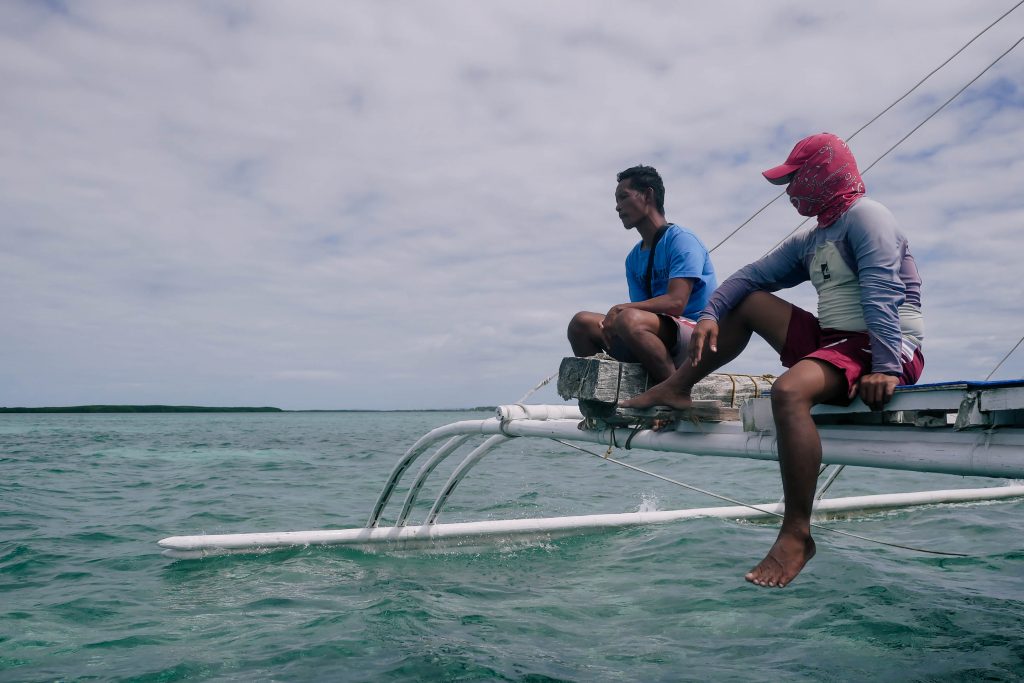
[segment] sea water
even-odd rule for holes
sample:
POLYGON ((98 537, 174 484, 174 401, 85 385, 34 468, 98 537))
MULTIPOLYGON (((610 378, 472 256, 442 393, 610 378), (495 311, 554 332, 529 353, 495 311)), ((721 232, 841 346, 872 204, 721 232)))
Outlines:
MULTIPOLYGON (((705 519, 485 548, 438 547, 434 552, 305 548, 263 554, 174 561, 161 556, 155 541, 173 535, 361 527, 396 460, 421 434, 452 421, 490 417, 487 413, 339 413, 0 415, 0 681, 101 680, 205 681, 673 681, 1024 680, 1024 504, 1018 501, 925 507, 844 517, 827 524, 885 541, 969 554, 962 558, 924 555, 818 531, 818 555, 789 588, 755 588, 741 578, 774 540, 776 523, 705 519)), ((548 441, 517 438, 485 457, 468 475, 442 513, 442 522, 715 506, 723 503, 548 441)), ((780 489, 776 463, 617 450, 629 463, 748 502, 777 502, 780 489)), ((847 467, 830 491, 833 496, 999 484, 992 480, 847 467)), ((415 517, 420 521, 457 460, 455 456, 430 478, 415 517)), ((405 491, 400 488, 384 519, 392 523, 405 491)))

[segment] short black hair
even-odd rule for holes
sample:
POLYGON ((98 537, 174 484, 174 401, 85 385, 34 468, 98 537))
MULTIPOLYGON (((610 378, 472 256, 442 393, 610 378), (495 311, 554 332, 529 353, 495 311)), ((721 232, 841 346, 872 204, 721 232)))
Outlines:
POLYGON ((639 165, 627 169, 617 174, 617 182, 629 179, 631 189, 642 192, 649 188, 653 189, 657 209, 663 216, 665 212, 664 207, 665 188, 663 181, 657 170, 653 166, 639 165))

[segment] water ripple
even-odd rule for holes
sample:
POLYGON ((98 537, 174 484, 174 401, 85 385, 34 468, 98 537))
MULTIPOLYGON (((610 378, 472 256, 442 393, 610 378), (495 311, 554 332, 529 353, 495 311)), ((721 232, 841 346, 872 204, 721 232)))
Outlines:
MULTIPOLYGON (((297 413, 265 415, 0 416, 0 447, 5 477, 0 496, 0 680, 453 680, 544 681, 809 680, 1016 680, 1024 657, 1024 503, 942 506, 831 518, 828 524, 900 543, 968 552, 967 558, 931 557, 821 534, 818 555, 794 584, 781 592, 752 588, 741 576, 771 545, 778 524, 708 519, 555 539, 541 538, 482 547, 473 544, 440 546, 430 552, 314 547, 175 563, 159 556, 156 539, 175 534, 360 527, 397 457, 419 436, 439 424, 471 418, 464 414, 297 413)), ((517 440, 474 467, 443 514, 446 521, 696 507, 717 504, 662 482, 648 480, 555 445, 517 440)), ((779 496, 776 464, 632 452, 629 461, 736 497, 761 503, 779 496)), ((834 487, 839 495, 980 485, 967 478, 849 469, 834 487)), ((431 477, 423 501, 431 501, 459 458, 452 458, 431 477)))

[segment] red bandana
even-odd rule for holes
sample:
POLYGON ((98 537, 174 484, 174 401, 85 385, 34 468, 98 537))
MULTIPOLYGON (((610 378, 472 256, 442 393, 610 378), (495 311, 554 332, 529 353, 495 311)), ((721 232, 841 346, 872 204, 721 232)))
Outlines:
POLYGON ((818 216, 818 228, 824 228, 832 224, 866 192, 854 157, 845 142, 834 134, 822 133, 804 139, 797 144, 786 163, 791 166, 798 166, 787 188, 791 203, 802 216, 818 216))

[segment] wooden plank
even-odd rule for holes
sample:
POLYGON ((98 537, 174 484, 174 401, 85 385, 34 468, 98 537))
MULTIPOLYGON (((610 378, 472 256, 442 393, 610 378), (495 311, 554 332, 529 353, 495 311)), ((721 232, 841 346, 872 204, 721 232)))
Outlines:
POLYGON ((1017 410, 1024 409, 1024 387, 1005 387, 1007 388, 985 389, 980 392, 980 410, 984 412, 1004 410, 1017 410))
MULTIPOLYGON (((931 429, 952 427, 956 431, 973 428, 985 428, 993 426, 1018 426, 1024 423, 1024 409, 1004 408, 1017 405, 1024 396, 1016 393, 1016 388, 1001 389, 986 403, 985 391, 946 390, 942 387, 930 391, 916 392, 898 392, 882 411, 872 411, 858 399, 847 407, 824 405, 814 406, 812 416, 818 425, 900 425, 931 429)), ((746 403, 741 413, 745 431, 774 431, 770 399, 761 399, 746 403)))
POLYGON ((739 420, 739 408, 725 407, 718 400, 698 400, 693 402, 691 406, 683 409, 670 409, 664 406, 646 409, 613 408, 610 412, 606 412, 599 419, 608 426, 633 426, 638 425, 648 427, 657 422, 673 422, 688 421, 696 423, 701 422, 712 422, 735 421, 739 420))
POLYGON ((642 366, 637 363, 620 363, 616 361, 591 357, 587 358, 568 357, 563 359, 560 368, 557 392, 564 399, 576 398, 582 400, 599 401, 613 404, 643 392, 649 387, 649 378, 642 366))
MULTIPOLYGON (((888 411, 941 411, 956 412, 965 396, 965 391, 957 389, 937 389, 928 391, 911 391, 897 390, 892 399, 884 408, 888 411)), ((820 415, 834 413, 871 413, 871 409, 858 398, 848 406, 818 405, 812 409, 812 415, 820 415)))
POLYGON ((774 381, 774 376, 768 375, 757 376, 751 375, 727 373, 713 373, 693 386, 691 393, 693 400, 715 400, 726 406, 738 409, 746 400, 765 396, 770 393, 771 386, 774 381))
MULTIPOLYGON (((568 357, 561 362, 557 389, 559 395, 566 400, 574 398, 584 401, 598 401, 613 405, 646 391, 652 384, 646 372, 639 363, 626 363, 595 357, 584 358, 568 357)), ((769 375, 757 376, 722 373, 714 373, 695 385, 691 394, 694 400, 715 400, 731 407, 739 407, 746 399, 763 396, 769 393, 774 377, 769 375)))

